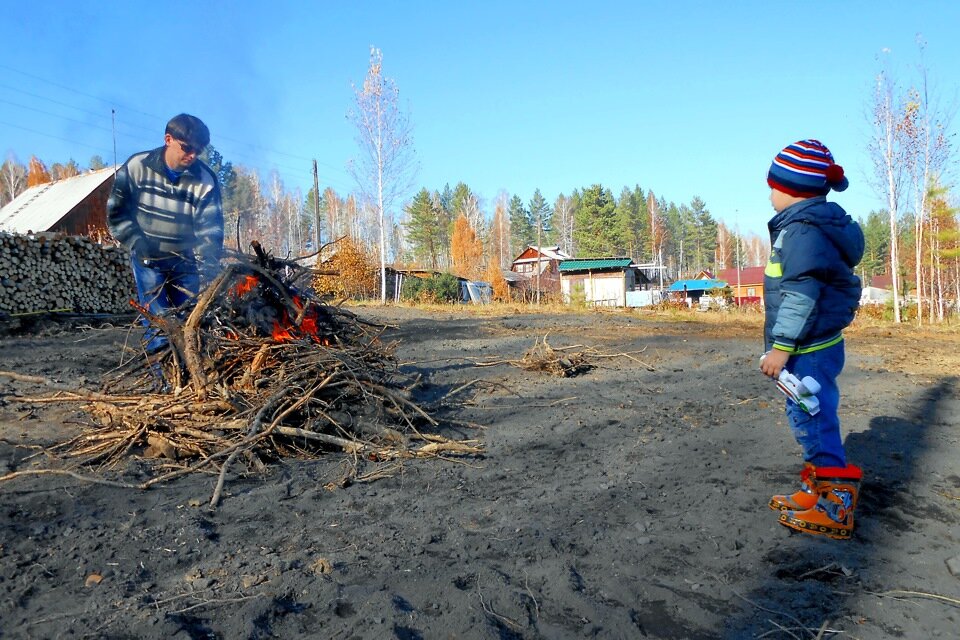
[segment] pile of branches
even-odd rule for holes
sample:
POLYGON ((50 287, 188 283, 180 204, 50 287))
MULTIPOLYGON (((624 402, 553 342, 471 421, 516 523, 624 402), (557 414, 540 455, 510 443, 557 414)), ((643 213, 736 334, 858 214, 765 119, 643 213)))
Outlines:
POLYGON ((532 347, 525 352, 520 360, 516 362, 516 366, 525 370, 543 372, 559 377, 573 377, 586 372, 594 368, 583 352, 568 352, 552 348, 547 341, 547 335, 541 339, 537 339, 532 347))
POLYGON ((646 348, 635 352, 608 354, 600 352, 594 348, 581 345, 574 345, 563 347, 553 347, 549 344, 546 335, 542 338, 536 338, 533 346, 526 350, 520 359, 501 360, 474 362, 475 366, 485 367, 506 364, 528 371, 544 373, 558 377, 574 377, 590 371, 598 366, 591 360, 624 357, 641 365, 649 371, 655 371, 653 366, 637 358, 634 354, 644 352, 646 348))
POLYGON ((239 457, 256 470, 281 457, 312 458, 331 451, 347 452, 356 461, 399 461, 411 458, 481 454, 476 440, 454 440, 436 433, 441 424, 412 399, 416 380, 400 374, 390 348, 379 340, 383 328, 368 324, 340 306, 325 302, 300 285, 316 275, 316 271, 269 255, 254 242, 255 255, 235 254, 220 275, 203 290, 193 307, 177 315, 157 317, 140 307, 141 313, 169 339, 169 345, 155 354, 140 352, 117 370, 103 392, 90 397, 89 411, 98 423, 62 447, 64 453, 86 465, 113 465, 132 453, 163 459, 168 468, 149 483, 163 481, 191 471, 220 469, 220 479, 212 503, 218 500, 227 466, 239 457))

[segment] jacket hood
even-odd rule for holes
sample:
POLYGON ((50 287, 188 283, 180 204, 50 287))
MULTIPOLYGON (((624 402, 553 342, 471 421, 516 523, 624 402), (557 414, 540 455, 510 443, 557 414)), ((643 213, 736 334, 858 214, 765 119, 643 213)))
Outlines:
POLYGON ((837 249, 845 263, 852 268, 859 264, 864 254, 865 240, 861 228, 838 204, 826 201, 824 196, 804 200, 788 207, 773 217, 769 224, 770 231, 780 231, 788 225, 799 222, 816 226, 823 232, 837 249))

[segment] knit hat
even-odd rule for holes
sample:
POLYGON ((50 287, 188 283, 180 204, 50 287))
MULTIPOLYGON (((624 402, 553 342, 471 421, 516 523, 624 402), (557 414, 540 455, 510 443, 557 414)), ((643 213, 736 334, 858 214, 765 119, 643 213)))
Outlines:
POLYGON ((792 196, 806 198, 825 195, 832 189, 839 192, 845 190, 849 184, 842 167, 834 162, 834 158, 828 148, 816 139, 806 139, 787 146, 774 158, 768 173, 767 183, 771 187, 792 196))

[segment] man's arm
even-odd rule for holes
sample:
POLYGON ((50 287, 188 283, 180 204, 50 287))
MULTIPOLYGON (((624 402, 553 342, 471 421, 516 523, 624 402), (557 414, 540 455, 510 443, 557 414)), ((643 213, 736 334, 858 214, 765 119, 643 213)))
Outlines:
POLYGON ((219 262, 223 252, 224 230, 224 221, 219 184, 199 204, 194 226, 194 232, 198 242, 196 252, 201 274, 206 279, 212 279, 219 271, 219 262))
POLYGON ((135 216, 136 206, 132 193, 132 187, 127 164, 125 164, 117 171, 111 192, 107 202, 107 224, 111 234, 120 244, 132 251, 144 243, 143 235, 135 216))

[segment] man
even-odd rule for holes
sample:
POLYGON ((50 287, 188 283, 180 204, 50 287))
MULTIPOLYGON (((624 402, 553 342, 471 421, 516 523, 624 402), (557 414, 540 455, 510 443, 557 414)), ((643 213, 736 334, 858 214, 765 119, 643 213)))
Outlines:
MULTIPOLYGON (((201 120, 188 114, 178 114, 166 126, 163 146, 131 156, 118 171, 107 205, 107 222, 112 235, 131 252, 131 263, 140 304, 152 314, 162 316, 189 303, 199 293, 201 279, 210 280, 217 274, 223 246, 224 226, 220 188, 216 175, 198 156, 209 143, 209 130, 201 120)), ((167 338, 156 331, 145 317, 144 322, 148 329, 144 337, 146 353, 155 353, 167 345, 167 338)))

